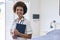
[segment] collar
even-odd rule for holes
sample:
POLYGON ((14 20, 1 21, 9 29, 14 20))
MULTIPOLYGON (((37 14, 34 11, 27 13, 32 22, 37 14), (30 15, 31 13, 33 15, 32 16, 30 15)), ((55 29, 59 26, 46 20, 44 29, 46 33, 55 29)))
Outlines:
POLYGON ((20 19, 18 23, 22 23, 24 21, 24 17, 22 17, 21 20, 20 19))

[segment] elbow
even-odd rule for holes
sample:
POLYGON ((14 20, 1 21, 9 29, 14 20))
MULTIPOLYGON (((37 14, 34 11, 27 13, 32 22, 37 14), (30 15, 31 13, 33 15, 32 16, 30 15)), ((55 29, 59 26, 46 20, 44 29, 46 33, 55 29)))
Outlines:
POLYGON ((28 39, 31 39, 32 38, 32 34, 29 34, 28 37, 28 39))

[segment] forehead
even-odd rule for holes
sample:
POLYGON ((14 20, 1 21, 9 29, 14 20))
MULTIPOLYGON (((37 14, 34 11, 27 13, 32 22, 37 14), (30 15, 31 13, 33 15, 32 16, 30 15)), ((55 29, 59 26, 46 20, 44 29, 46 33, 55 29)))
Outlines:
POLYGON ((21 6, 17 7, 15 8, 17 9, 23 9, 23 7, 19 7, 21 6))

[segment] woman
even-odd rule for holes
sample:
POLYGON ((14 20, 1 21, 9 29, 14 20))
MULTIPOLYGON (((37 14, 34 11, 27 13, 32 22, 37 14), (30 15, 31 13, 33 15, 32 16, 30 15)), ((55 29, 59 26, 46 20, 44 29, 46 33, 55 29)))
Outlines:
POLYGON ((32 31, 31 26, 29 21, 25 18, 24 17, 23 15, 25 15, 27 11, 27 7, 24 2, 18 1, 20 2, 18 2, 13 6, 13 10, 15 14, 16 13, 18 17, 18 18, 14 20, 12 27, 11 32, 13 39, 18 40, 24 40, 31 39, 32 35, 32 31), (26 24, 26 29, 24 34, 20 32, 16 29, 16 25, 17 23, 24 24, 26 24), (23 23, 22 21, 23 19, 23 23), (17 35, 18 35, 18 36, 17 37, 17 35))

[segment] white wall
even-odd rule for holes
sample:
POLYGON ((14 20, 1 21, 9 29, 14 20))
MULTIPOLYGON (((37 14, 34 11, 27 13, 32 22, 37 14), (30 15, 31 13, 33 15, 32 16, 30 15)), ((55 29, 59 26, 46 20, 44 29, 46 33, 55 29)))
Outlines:
MULTIPOLYGON (((40 14, 40 9, 38 8, 40 8, 39 4, 40 4, 39 0, 30 0, 31 5, 30 6, 31 18, 32 18, 34 17, 31 15, 36 14, 40 14)), ((34 21, 33 19, 31 20, 31 24, 33 31, 33 38, 35 36, 39 36, 40 34, 40 21, 34 21)))
POLYGON ((10 31, 14 18, 12 7, 11 3, 12 4, 14 3, 12 1, 8 1, 8 3, 6 0, 6 16, 5 14, 6 18, 6 40, 11 40, 12 39, 10 35, 10 31))
MULTIPOLYGON (((50 24, 53 20, 56 20, 57 23, 60 23, 59 19, 60 20, 60 16, 59 16, 59 0, 42 0, 40 1, 41 4, 40 4, 40 22, 41 24, 40 24, 40 35, 43 35, 48 32, 48 31, 53 30, 50 28, 50 24)), ((53 29, 54 29, 54 28, 53 29)))
POLYGON ((5 40, 5 0, 0 0, 0 40, 5 40))

